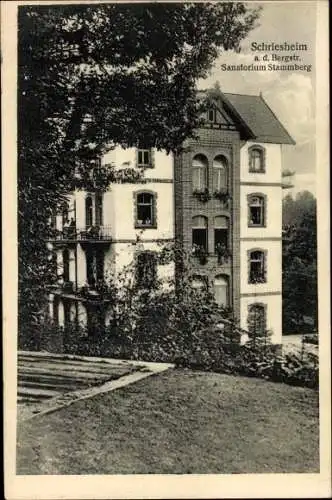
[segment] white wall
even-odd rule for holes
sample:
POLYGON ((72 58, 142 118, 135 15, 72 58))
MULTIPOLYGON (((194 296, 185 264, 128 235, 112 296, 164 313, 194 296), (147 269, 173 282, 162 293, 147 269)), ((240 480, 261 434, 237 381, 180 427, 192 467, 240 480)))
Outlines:
POLYGON ((281 343, 282 337, 282 299, 281 295, 261 296, 257 295, 253 297, 241 297, 240 302, 240 315, 241 319, 240 324, 241 328, 247 330, 248 328, 247 317, 248 319, 248 306, 255 303, 259 303, 266 304, 266 309, 267 329, 272 331, 273 333, 271 340, 274 343, 281 343))
POLYGON ((248 141, 243 145, 240 151, 240 174, 242 182, 270 182, 281 183, 281 167, 282 163, 281 152, 281 145, 277 144, 261 143, 257 143, 248 141), (254 145, 262 146, 265 150, 265 165, 266 169, 265 173, 249 173, 249 158, 248 149, 254 145))
MULTIPOLYGON (((165 151, 158 151, 153 147, 153 168, 146 168, 144 171, 144 178, 154 178, 169 179, 173 177, 173 155, 171 154, 167 155, 165 151)), ((136 168, 136 148, 123 148, 119 146, 105 154, 102 160, 102 164, 107 164, 111 163, 115 165, 116 168, 136 168)))
POLYGON ((114 213, 112 228, 112 235, 113 239, 135 239, 139 235, 141 239, 174 238, 173 184, 169 183, 151 183, 141 184, 118 184, 111 187, 112 190, 111 203, 109 198, 105 203, 104 210, 105 213, 110 210, 114 213), (157 195, 156 208, 157 228, 135 229, 135 201, 134 192, 142 190, 151 191, 157 195))
POLYGON ((259 241, 255 242, 249 241, 240 241, 240 254, 241 278, 240 285, 241 293, 254 293, 258 294, 262 292, 281 291, 282 287, 282 264, 281 241, 259 241), (267 250, 266 259, 266 263, 267 279, 266 283, 250 284, 248 282, 249 269, 248 264, 248 256, 247 252, 252 249, 258 249, 267 250))
POLYGON ((240 189, 240 232, 241 238, 257 238, 255 237, 273 238, 277 237, 281 238, 282 230, 282 188, 274 186, 254 186, 242 185, 240 189), (255 193, 260 193, 266 196, 265 201, 265 227, 248 227, 248 195, 255 193))
MULTIPOLYGON (((136 252, 143 251, 153 251, 158 253, 162 250, 162 245, 160 245, 156 242, 144 242, 133 245, 132 243, 116 243, 114 246, 115 257, 116 261, 115 265, 116 273, 119 273, 128 266, 129 266, 133 263, 136 252)), ((168 283, 166 282, 174 277, 174 264, 173 262, 161 265, 158 265, 158 279, 164 280, 166 285, 168 283)))
POLYGON ((252 185, 242 184, 240 188, 240 288, 241 294, 254 294, 248 297, 240 297, 240 320, 242 328, 247 329, 248 305, 255 303, 262 303, 267 305, 267 329, 274 331, 272 341, 276 343, 281 342, 282 328, 282 245, 281 241, 282 219, 282 186, 268 186, 264 184, 271 183, 276 184, 282 182, 281 173, 282 161, 281 146, 276 144, 247 142, 242 147, 240 153, 240 180, 244 183, 252 183, 252 185), (266 283, 248 284, 248 250, 260 248, 266 252, 266 263, 267 279, 266 283), (247 196, 254 193, 260 193, 266 196, 266 227, 248 227, 248 207, 247 196), (265 173, 249 173, 249 158, 248 149, 254 145, 259 145, 265 149, 265 173), (259 295, 265 293, 278 293, 278 295, 259 295), (243 240, 251 238, 249 241, 243 240))

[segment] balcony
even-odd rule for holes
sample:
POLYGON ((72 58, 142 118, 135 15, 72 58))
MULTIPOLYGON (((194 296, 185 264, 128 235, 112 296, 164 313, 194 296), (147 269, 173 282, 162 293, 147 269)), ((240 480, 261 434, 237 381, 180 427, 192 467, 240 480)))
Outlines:
POLYGON ((114 294, 114 290, 102 280, 98 280, 95 284, 86 284, 86 285, 77 287, 74 282, 70 281, 64 281, 61 278, 53 288, 52 293, 76 300, 92 302, 109 302, 112 298, 114 294))
POLYGON ((64 242, 78 242, 95 243, 110 243, 112 240, 112 235, 111 226, 91 225, 93 226, 86 226, 78 228, 75 226, 64 227, 62 231, 56 231, 54 239, 55 241, 64 242))

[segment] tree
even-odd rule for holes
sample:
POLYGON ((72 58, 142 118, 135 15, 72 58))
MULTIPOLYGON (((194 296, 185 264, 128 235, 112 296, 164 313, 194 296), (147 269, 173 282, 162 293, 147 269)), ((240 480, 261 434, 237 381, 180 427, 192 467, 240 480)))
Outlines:
POLYGON ((310 192, 305 191, 298 194, 294 200, 290 195, 286 196, 283 203, 284 236, 283 242, 283 331, 300 331, 306 328, 307 319, 311 317, 312 327, 317 328, 317 242, 316 219, 316 200, 310 192))
MULTIPOLYGON (((240 43, 255 26, 260 10, 248 8, 245 4, 224 2, 212 4, 117 4, 30 6, 19 6, 18 25, 18 114, 19 278, 19 314, 25 337, 29 324, 33 330, 40 320, 45 303, 45 285, 50 282, 51 276, 45 241, 51 234, 47 220, 62 203, 64 195, 72 189, 77 171, 86 179, 94 161, 115 144, 126 146, 140 145, 175 151, 180 148, 184 139, 194 135, 205 105, 196 99, 195 82, 206 75, 221 50, 240 50, 240 43)), ((105 176, 105 187, 112 178, 113 172, 105 176)))

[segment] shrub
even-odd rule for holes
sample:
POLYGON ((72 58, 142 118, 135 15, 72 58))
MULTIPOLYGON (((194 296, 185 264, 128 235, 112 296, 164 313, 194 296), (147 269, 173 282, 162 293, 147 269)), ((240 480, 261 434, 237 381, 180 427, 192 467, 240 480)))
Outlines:
POLYGON ((318 345, 319 341, 318 336, 318 334, 314 333, 312 334, 304 335, 303 340, 304 343, 315 344, 313 345, 318 345))

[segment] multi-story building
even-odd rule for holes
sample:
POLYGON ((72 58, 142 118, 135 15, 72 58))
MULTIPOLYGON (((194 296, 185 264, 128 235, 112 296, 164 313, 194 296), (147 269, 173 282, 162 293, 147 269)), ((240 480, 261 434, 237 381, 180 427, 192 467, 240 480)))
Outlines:
POLYGON ((267 329, 271 331, 273 342, 280 342, 282 310, 281 297, 282 255, 282 145, 295 143, 261 96, 221 94, 211 99, 203 126, 197 131, 198 138, 185 141, 183 152, 175 156, 152 149, 129 149, 115 148, 102 159, 102 163, 112 163, 118 168, 128 167, 143 171, 142 178, 134 183, 117 181, 105 193, 80 191, 73 192, 67 211, 57 217, 58 238, 53 244, 61 277, 60 287, 50 296, 50 315, 62 325, 75 318, 88 324, 108 323, 110 315, 107 303, 98 301, 96 284, 108 271, 117 272, 132 262, 139 271, 135 279, 153 279, 157 276, 180 279, 173 264, 159 264, 155 257, 160 244, 175 239, 181 243, 184 252, 191 255, 193 273, 191 286, 206 287, 214 291, 216 303, 230 308, 244 330, 259 332, 267 329), (85 297, 77 293, 83 286, 90 291, 85 297), (148 275, 146 263, 150 270, 148 275))

